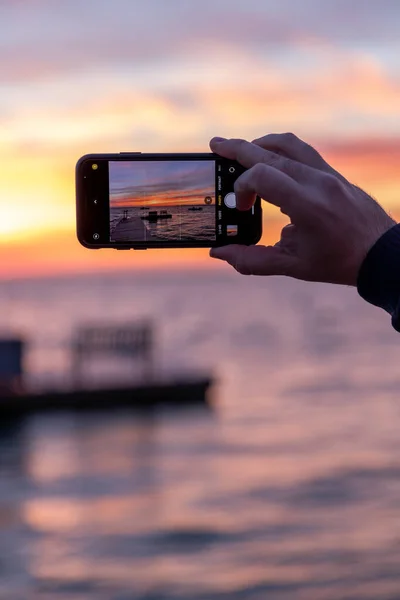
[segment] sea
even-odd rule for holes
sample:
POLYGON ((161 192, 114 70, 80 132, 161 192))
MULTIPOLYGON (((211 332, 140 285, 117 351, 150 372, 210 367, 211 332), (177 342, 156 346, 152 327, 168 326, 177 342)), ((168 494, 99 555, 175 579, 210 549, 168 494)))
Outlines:
MULTIPOLYGON (((199 241, 215 240, 216 215, 215 210, 215 205, 197 205, 189 206, 167 206, 163 205, 157 206, 151 206, 151 210, 160 211, 165 210, 172 215, 169 219, 161 219, 155 222, 144 221, 145 224, 152 236, 161 240, 171 241, 182 240, 201 240, 199 241), (188 209, 199 207, 202 209, 193 211, 188 209)), ((116 226, 124 216, 124 208, 117 208, 110 208, 110 227, 111 237, 118 241, 117 237, 112 236, 116 226)), ((141 209, 140 207, 128 208, 128 218, 142 217, 148 215, 148 209, 141 209)))
POLYGON ((211 407, 162 408, 147 414, 116 410, 96 415, 64 413, 33 416, 22 421, 3 421, 0 426, 0 598, 7 600, 396 600, 400 599, 400 337, 391 327, 389 315, 363 301, 354 289, 275 278, 243 277, 221 265, 221 269, 133 272, 2 282, 0 286, 0 316, 3 332, 21 335, 28 341, 26 360, 27 381, 32 387, 65 381, 70 367, 70 343, 76 328, 89 322, 123 324, 152 320, 156 334, 156 364, 159 376, 204 374, 212 376, 211 407))

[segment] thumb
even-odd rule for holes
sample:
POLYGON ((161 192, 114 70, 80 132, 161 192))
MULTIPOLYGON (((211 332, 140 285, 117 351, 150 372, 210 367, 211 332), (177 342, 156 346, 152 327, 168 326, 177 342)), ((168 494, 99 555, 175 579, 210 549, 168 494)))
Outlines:
POLYGON ((299 278, 301 269, 301 262, 299 258, 282 251, 282 249, 276 246, 268 246, 256 245, 252 246, 238 245, 229 245, 224 247, 213 248, 210 253, 211 257, 226 261, 240 273, 246 275, 281 275, 299 278))

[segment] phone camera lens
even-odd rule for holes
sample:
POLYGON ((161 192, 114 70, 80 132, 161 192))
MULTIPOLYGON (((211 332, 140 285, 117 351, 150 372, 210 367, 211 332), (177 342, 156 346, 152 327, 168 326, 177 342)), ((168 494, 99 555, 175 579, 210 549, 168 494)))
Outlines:
POLYGON ((94 233, 93 235, 93 239, 96 240, 98 240, 100 236, 99 235, 98 233, 94 233))

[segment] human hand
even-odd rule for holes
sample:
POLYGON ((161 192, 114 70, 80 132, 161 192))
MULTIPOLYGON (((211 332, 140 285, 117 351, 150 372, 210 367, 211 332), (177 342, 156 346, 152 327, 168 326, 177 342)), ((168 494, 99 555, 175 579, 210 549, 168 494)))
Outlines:
POLYGON ((257 195, 277 207, 290 218, 291 223, 282 229, 281 238, 274 246, 252 246, 232 245, 211 249, 210 256, 229 262, 239 273, 250 275, 284 275, 308 281, 315 281, 356 286, 359 269, 369 250, 381 236, 396 223, 370 195, 348 181, 328 164, 315 149, 292 134, 271 134, 250 142, 239 139, 213 138, 210 143, 211 150, 224 157, 236 160, 248 169, 236 180, 235 187, 238 210, 248 210, 253 204, 257 195))

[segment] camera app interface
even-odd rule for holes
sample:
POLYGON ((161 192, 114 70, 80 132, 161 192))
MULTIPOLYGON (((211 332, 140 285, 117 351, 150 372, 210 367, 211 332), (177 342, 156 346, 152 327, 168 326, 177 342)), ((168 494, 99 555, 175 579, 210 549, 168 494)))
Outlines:
POLYGON ((216 239, 215 174, 215 164, 214 160, 192 161, 109 161, 110 226, 110 242, 175 241, 206 240, 212 241, 216 239))

